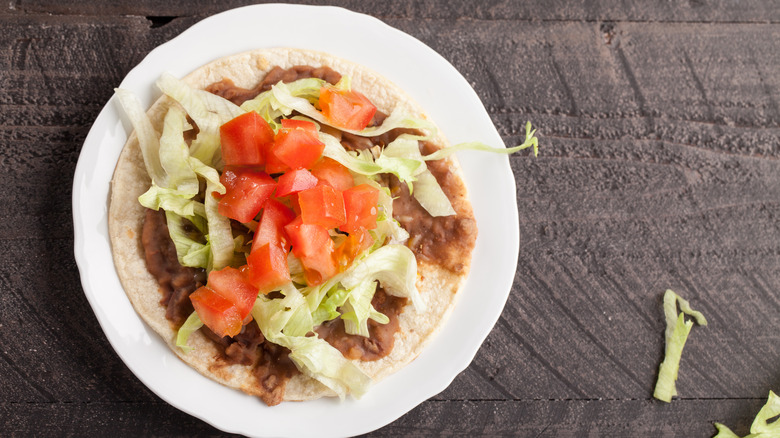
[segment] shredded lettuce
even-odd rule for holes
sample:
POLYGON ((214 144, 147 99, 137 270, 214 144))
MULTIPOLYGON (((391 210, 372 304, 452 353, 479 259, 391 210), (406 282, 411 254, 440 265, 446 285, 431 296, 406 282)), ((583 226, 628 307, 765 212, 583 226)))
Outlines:
POLYGON ((226 189, 220 181, 220 176, 216 169, 203 163, 195 157, 189 157, 188 162, 193 171, 199 176, 205 179, 211 186, 213 190, 221 194, 226 194, 226 189))
POLYGON ((218 189, 211 181, 208 181, 206 186, 205 205, 205 216, 208 222, 208 227, 209 231, 208 238, 211 254, 211 265, 208 270, 219 270, 229 265, 233 259, 234 247, 235 249, 230 221, 227 217, 223 216, 218 213, 218 200, 211 194, 218 189))
POLYGON ((677 395, 675 383, 677 379, 682 350, 693 325, 693 321, 686 321, 684 317, 686 314, 692 317, 700 326, 706 326, 707 322, 702 313, 692 310, 688 302, 671 290, 667 290, 664 295, 663 306, 666 320, 665 341, 666 345, 664 359, 660 366, 658 377, 654 393, 655 398, 668 403, 671 402, 672 397, 677 395), (678 304, 681 312, 677 313, 678 304))
POLYGON ((191 334, 201 328, 203 324, 197 313, 193 311, 184 323, 178 330, 176 340, 176 346, 182 349, 185 353, 189 353, 193 348, 187 345, 188 340, 191 334))
POLYGON ((361 283, 353 288, 342 308, 343 312, 341 316, 345 326, 345 331, 347 334, 358 335, 366 337, 370 336, 367 323, 369 318, 375 319, 378 322, 385 324, 389 322, 389 318, 385 315, 375 310, 371 304, 371 301, 375 293, 377 285, 376 281, 369 280, 361 283))
POLYGON ((195 89, 168 73, 163 73, 157 82, 158 89, 178 102, 197 125, 199 132, 197 136, 190 146, 191 155, 207 165, 216 165, 221 159, 219 152, 220 144, 219 129, 221 125, 246 112, 242 109, 228 100, 204 90, 195 89))
MULTIPOLYGON (((761 409, 756 416, 750 428, 750 434, 743 438, 776 438, 780 437, 780 419, 776 419, 770 423, 769 420, 780 415, 780 397, 770 390, 767 402, 761 409)), ((740 438, 726 426, 720 423, 714 423, 719 433, 713 438, 740 438)))
POLYGON ((336 138, 328 134, 320 132, 320 138, 325 144, 324 155, 337 161, 358 175, 370 176, 382 173, 394 174, 401 181, 407 184, 411 193, 432 216, 446 216, 456 214, 451 204, 433 175, 429 171, 419 151, 416 139, 409 135, 403 134, 387 146, 375 161, 369 151, 347 152, 336 138))
POLYGON ((192 199, 192 196, 182 193, 175 189, 164 188, 152 183, 151 187, 143 194, 138 199, 141 205, 156 211, 162 208, 167 211, 172 211, 184 217, 190 217, 196 215, 206 216, 205 206, 201 203, 192 199))
POLYGON ((186 123, 186 115, 179 107, 171 107, 165 115, 163 131, 159 141, 159 152, 160 162, 167 175, 167 187, 175 189, 183 196, 193 197, 198 194, 199 184, 197 176, 190 163, 189 148, 183 136, 186 123))
POLYGON ((319 306, 312 312, 313 324, 318 325, 326 321, 332 320, 340 316, 341 314, 338 310, 338 308, 344 305, 350 293, 350 291, 346 289, 337 287, 333 287, 320 302, 319 306))
POLYGON ((192 239, 184 229, 182 222, 183 217, 172 211, 166 210, 165 212, 170 236, 173 241, 176 248, 179 261, 183 266, 193 267, 208 268, 210 257, 210 246, 196 240, 192 239))
POLYGON ((467 142, 444 148, 437 151, 424 157, 425 161, 441 159, 461 150, 472 150, 505 154, 511 154, 531 147, 535 156, 538 156, 538 138, 535 136, 536 130, 532 128, 530 121, 526 122, 526 134, 524 142, 520 145, 510 148, 497 148, 486 145, 480 142, 467 142))
POLYGON ((344 357, 341 352, 319 337, 303 337, 281 336, 273 338, 273 342, 288 348, 291 350, 289 357, 303 374, 317 380, 332 390, 343 400, 349 392, 356 398, 359 398, 366 393, 372 380, 355 365, 344 357))
POLYGON ((369 176, 378 174, 384 171, 383 167, 375 163, 372 154, 367 150, 363 150, 356 152, 348 152, 341 144, 338 139, 329 134, 319 131, 319 138, 325 145, 323 152, 323 156, 330 158, 338 162, 356 174, 369 176))
MULTIPOLYGON (((209 190, 224 194, 226 190, 219 180, 219 174, 216 169, 206 165, 195 157, 191 157, 183 135, 188 126, 185 113, 177 107, 171 107, 166 114, 164 121, 164 128, 159 140, 159 159, 165 174, 166 187, 161 187, 153 182, 149 190, 139 197, 139 201, 143 206, 156 210, 161 208, 166 211, 170 235, 176 247, 179 262, 185 266, 208 268, 214 260, 221 264, 223 259, 229 255, 221 251, 215 259, 210 243, 196 242, 185 235, 181 229, 181 219, 186 218, 195 224, 204 235, 208 233, 207 219, 209 215, 204 204, 193 199, 198 194, 200 185, 199 176, 206 180, 209 190)), ((224 231, 222 219, 217 218, 217 222, 210 225, 218 232, 212 238, 216 237, 219 244, 223 244, 224 231)))
POLYGON ((312 315, 308 308, 305 298, 298 290, 292 287, 288 293, 293 291, 296 298, 294 307, 292 307, 293 311, 283 330, 284 334, 291 337, 304 336, 314 331, 314 325, 312 315))
POLYGON ((375 162, 383 168, 383 173, 390 173, 395 175, 402 182, 407 183, 410 193, 413 193, 413 189, 412 182, 416 181, 415 176, 427 171, 427 167, 420 154, 418 142, 414 137, 408 134, 402 134, 384 148, 382 152, 375 162))
POLYGON ((147 172, 153 183, 167 188, 167 179, 164 168, 160 162, 159 141, 158 135, 137 97, 131 91, 116 88, 115 92, 136 133, 147 172))
POLYGON ((396 107, 380 126, 368 127, 360 131, 347 131, 359 136, 368 137, 378 136, 397 128, 402 128, 419 130, 427 133, 427 134, 415 136, 418 140, 427 140, 434 137, 437 133, 437 129, 435 125, 429 121, 414 117, 408 116, 400 107, 396 107))
POLYGON ((347 359, 335 348, 317 336, 306 336, 311 330, 311 314, 308 310, 307 300, 291 283, 282 288, 284 299, 269 299, 262 295, 258 297, 252 310, 252 314, 263 334, 269 341, 292 350, 289 356, 303 374, 319 381, 332 390, 343 400, 349 392, 357 398, 364 394, 371 382, 369 377, 347 359))
POLYGON ((417 263, 413 252, 407 246, 396 244, 384 246, 376 250, 344 272, 344 276, 340 281, 343 286, 348 289, 353 289, 365 281, 378 280, 388 294, 396 296, 409 298, 418 312, 423 312, 426 306, 416 286, 417 274, 417 263))
MULTIPOLYGON (((400 108, 396 108, 391 113, 383 122, 380 126, 373 127, 369 127, 359 131, 345 129, 341 127, 334 126, 342 131, 365 137, 377 136, 396 128, 404 128, 424 130, 427 134, 416 138, 423 139, 428 139, 435 135, 436 129, 434 124, 428 121, 406 115, 400 108)), ((296 111, 317 121, 322 124, 333 126, 314 106, 308 99, 301 97, 296 97, 290 90, 295 86, 281 82, 271 87, 271 92, 285 114, 289 114, 296 111)))
POLYGON ((417 181, 415 184, 416 189, 413 194, 415 198, 420 204, 430 215, 434 217, 455 215, 456 213, 451 203, 436 179, 430 171, 426 170, 417 176, 417 181))
POLYGON ((334 86, 337 90, 344 91, 350 91, 351 89, 351 77, 347 75, 343 75, 341 78, 334 86))
POLYGON ((356 262, 346 271, 331 278, 321 285, 298 290, 292 282, 281 288, 284 298, 270 299, 262 295, 256 300, 252 315, 266 338, 271 342, 291 349, 290 357, 302 373, 319 381, 344 398, 348 392, 357 397, 363 394, 370 382, 369 378, 329 344, 316 336, 309 336, 317 325, 341 315, 348 333, 368 336, 367 319, 373 319, 380 323, 387 323, 390 319, 370 306, 378 280, 390 295, 409 297, 417 309, 423 309, 422 300, 416 288, 417 268, 414 254, 404 245, 388 245, 380 248, 356 262))
POLYGON ((292 336, 304 336, 313 330, 310 314, 306 298, 290 281, 279 289, 285 298, 271 299, 264 295, 259 295, 252 310, 252 314, 264 335, 270 339, 281 334, 292 336))
POLYGON ((290 251, 287 257, 288 268, 290 272, 291 280, 296 283, 300 284, 304 284, 305 280, 304 269, 301 261, 290 251))
MULTIPOLYGON (((269 123, 276 131, 279 126, 277 119, 283 116, 288 116, 292 113, 292 109, 284 105, 278 101, 273 92, 270 90, 260 94, 254 98, 245 102, 241 105, 241 109, 247 111, 255 111, 269 123)), ((291 83, 279 85, 286 88, 290 96, 303 99, 310 101, 318 99, 320 94, 320 90, 326 83, 324 80, 316 78, 307 78, 295 81, 291 83)))
MULTIPOLYGON (((175 105, 169 108, 164 119, 163 130, 159 137, 137 99, 129 91, 117 89, 116 92, 137 133, 147 171, 152 179, 151 187, 138 198, 142 206, 155 210, 162 208, 166 213, 171 237, 176 247, 179 261, 183 266, 209 267, 215 265, 218 269, 227 265, 233 258, 233 239, 228 220, 216 213, 216 200, 207 195, 205 204, 194 199, 200 188, 200 177, 206 180, 208 193, 216 192, 224 194, 226 189, 220 182, 217 170, 196 157, 190 156, 191 148, 185 143, 184 132, 192 128, 187 121, 185 112, 175 105), (186 236, 181 227, 181 218, 186 218, 195 224, 204 235, 207 243, 198 242, 186 236)), ((243 111, 228 101, 201 90, 195 90, 167 73, 158 80, 161 89, 179 101, 198 124, 201 131, 216 123, 215 119, 232 118, 243 111)), ((219 124, 215 124, 217 144, 219 124)))

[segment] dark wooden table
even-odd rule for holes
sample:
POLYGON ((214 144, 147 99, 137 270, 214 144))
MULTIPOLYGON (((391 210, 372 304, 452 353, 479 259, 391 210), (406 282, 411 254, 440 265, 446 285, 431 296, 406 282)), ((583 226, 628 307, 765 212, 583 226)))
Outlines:
MULTIPOLYGON (((780 390, 780 3, 771 1, 636 1, 570 2, 562 1, 352 1, 334 3, 373 16, 422 40, 448 59, 477 90, 507 145, 520 142, 526 119, 540 128, 541 153, 537 160, 521 154, 510 159, 517 181, 521 244, 517 273, 505 311, 469 368, 448 389, 373 435, 660 436, 712 436, 719 420, 743 436, 770 389, 780 390), (709 327, 695 327, 684 350, 678 385, 680 396, 669 405, 651 398, 664 347, 661 296, 668 287, 680 293, 709 318, 709 327)), ((132 375, 110 347, 83 294, 73 254, 71 183, 82 143, 95 117, 127 72, 151 50, 203 18, 244 2, 175 1, 162 5, 155 1, 85 3, 57 0, 9 0, 0 11, 0 177, 2 206, 0 241, 0 436, 217 436, 221 432, 159 400, 132 375)))

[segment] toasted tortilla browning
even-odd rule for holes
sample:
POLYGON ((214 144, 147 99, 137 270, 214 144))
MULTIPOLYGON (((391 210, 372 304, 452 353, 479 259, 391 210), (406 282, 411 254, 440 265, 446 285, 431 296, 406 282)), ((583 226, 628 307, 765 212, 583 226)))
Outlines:
MULTIPOLYGON (((427 305, 424 313, 419 313, 411 306, 405 306, 398 316, 398 325, 391 352, 377 361, 352 361, 375 381, 396 371, 414 359, 441 328, 454 307, 457 295, 468 273, 477 232, 473 214, 460 168, 453 157, 439 162, 430 162, 429 167, 445 191, 457 213, 454 217, 432 218, 399 187, 395 188, 402 197, 394 202, 396 217, 412 236, 408 244, 418 259, 418 288, 427 305)), ((166 307, 161 304, 161 287, 147 267, 141 238, 146 209, 138 203, 138 197, 148 189, 151 181, 146 173, 137 138, 132 133, 119 159, 112 182, 109 212, 109 231, 116 268, 126 293, 136 311, 181 359, 204 375, 226 385, 256 395, 262 394, 252 365, 228 364, 219 358, 224 354, 215 342, 199 331, 190 336, 189 343, 194 349, 186 354, 175 346, 176 326, 166 318, 166 307)), ((259 86, 275 66, 284 71, 295 66, 328 67, 342 75, 350 76, 353 88, 365 94, 383 114, 388 114, 398 106, 410 115, 427 119, 422 109, 394 84, 365 67, 319 52, 281 48, 258 50, 219 59, 196 70, 183 80, 192 86, 201 89, 228 80, 237 87, 251 90, 259 86)), ((289 380, 283 394, 283 400, 305 400, 334 395, 327 387, 299 373, 289 380)), ((161 131, 165 112, 176 103, 164 95, 149 109, 148 113, 156 130, 161 131)), ((441 134, 422 145, 426 154, 448 144, 441 134)))

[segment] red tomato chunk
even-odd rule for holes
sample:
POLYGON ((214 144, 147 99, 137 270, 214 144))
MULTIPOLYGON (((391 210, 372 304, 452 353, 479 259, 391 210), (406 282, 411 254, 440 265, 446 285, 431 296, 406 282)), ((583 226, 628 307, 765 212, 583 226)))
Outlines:
POLYGON ((377 110, 377 109, 366 96, 358 92, 350 90, 341 90, 331 87, 321 87, 319 102, 323 116, 335 126, 341 128, 352 130, 362 130, 370 123, 377 110))
POLYGON ((313 224, 320 225, 328 229, 339 227, 345 223, 345 207, 342 192, 325 185, 320 185, 311 189, 305 190, 298 194, 298 200, 301 211, 301 217, 304 224, 313 224))
POLYGON ((268 243, 280 244, 285 248, 289 248, 289 239, 284 230, 284 226, 291 222, 296 216, 294 212, 289 208, 276 199, 271 198, 265 204, 260 222, 255 232, 252 244, 252 251, 259 247, 268 243))
POLYGON ((311 285, 319 284, 337 273, 336 263, 333 258, 334 244, 326 228, 320 225, 304 224, 300 216, 284 228, 291 239, 293 254, 300 259, 305 269, 306 281, 311 285))
POLYGON ((339 191, 346 190, 354 185, 353 178, 349 170, 344 166, 338 162, 328 157, 323 157, 312 167, 311 172, 318 180, 322 184, 328 185, 339 191))
POLYGON ((296 169, 287 172, 280 176, 278 180, 278 185, 276 193, 277 198, 285 196, 315 187, 317 184, 318 180, 312 173, 305 169, 296 169))
POLYGON ((343 191, 343 198, 346 218, 344 225, 339 228, 343 231, 349 233, 355 232, 358 228, 375 229, 378 213, 377 206, 380 190, 367 184, 362 184, 343 191))
MULTIPOLYGON (((292 169, 303 168, 311 168, 320 157, 324 149, 324 144, 318 138, 316 127, 313 122, 296 121, 293 127, 285 128, 283 120, 283 126, 277 133, 271 153, 282 163, 292 169)), ((274 167, 273 171, 269 169, 272 173, 277 170, 274 167)))
POLYGON ((274 133, 266 121, 256 112, 249 112, 231 120, 220 127, 221 147, 223 161, 228 165, 236 165, 259 166, 265 163, 266 150, 270 147, 274 140, 274 133))
POLYGON ((272 194, 276 187, 276 182, 264 172, 241 168, 229 168, 224 171, 219 180, 226 186, 227 192, 218 203, 218 212, 224 216, 244 223, 253 220, 260 211, 264 203, 272 194))
POLYGON ((196 312, 203 323, 216 334, 221 337, 228 336, 236 336, 241 330, 243 321, 237 307, 227 299, 221 296, 207 286, 203 286, 190 295, 190 299, 196 312))
POLYGON ((282 162, 270 149, 266 156, 266 162, 265 169, 268 174, 279 174, 290 170, 290 166, 282 162))
POLYGON ((254 245, 250 254, 247 259, 248 265, 247 274, 250 282, 259 289, 260 293, 267 293, 283 285, 291 280, 287 259, 287 251, 282 247, 280 243, 268 243, 256 248, 254 245))
POLYGON ((248 316, 253 306, 258 294, 258 288, 252 285, 249 280, 243 272, 237 269, 230 267, 226 267, 220 270, 214 270, 209 273, 207 286, 216 293, 235 305, 242 320, 248 316))

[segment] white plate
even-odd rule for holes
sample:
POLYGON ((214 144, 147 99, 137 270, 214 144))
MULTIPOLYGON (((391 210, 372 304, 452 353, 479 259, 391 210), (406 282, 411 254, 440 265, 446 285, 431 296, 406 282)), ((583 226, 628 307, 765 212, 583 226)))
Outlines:
MULTIPOLYGON (((223 430, 253 436, 345 436, 366 433, 386 425, 446 388, 469 364, 500 315, 508 296, 515 272, 519 247, 515 185, 508 159, 504 155, 469 152, 460 155, 480 232, 474 255, 473 268, 460 301, 444 329, 417 359, 399 372, 377 384, 360 400, 321 400, 267 407, 255 398, 212 382, 180 361, 134 311, 122 289, 113 264, 107 228, 107 209, 110 177, 130 130, 122 122, 118 105, 113 97, 101 111, 86 139, 75 173, 73 192, 75 254, 86 295, 110 343, 132 372, 148 387, 168 403, 223 430)), ((148 107, 159 94, 153 84, 163 70, 181 76, 216 58, 261 47, 296 47, 324 51, 357 62, 383 74, 411 94, 427 110, 453 144, 474 139, 503 148, 502 141, 474 90, 452 65, 425 44, 371 17, 338 8, 271 4, 238 8, 207 18, 151 52, 122 82, 121 87, 133 91, 148 107)))

